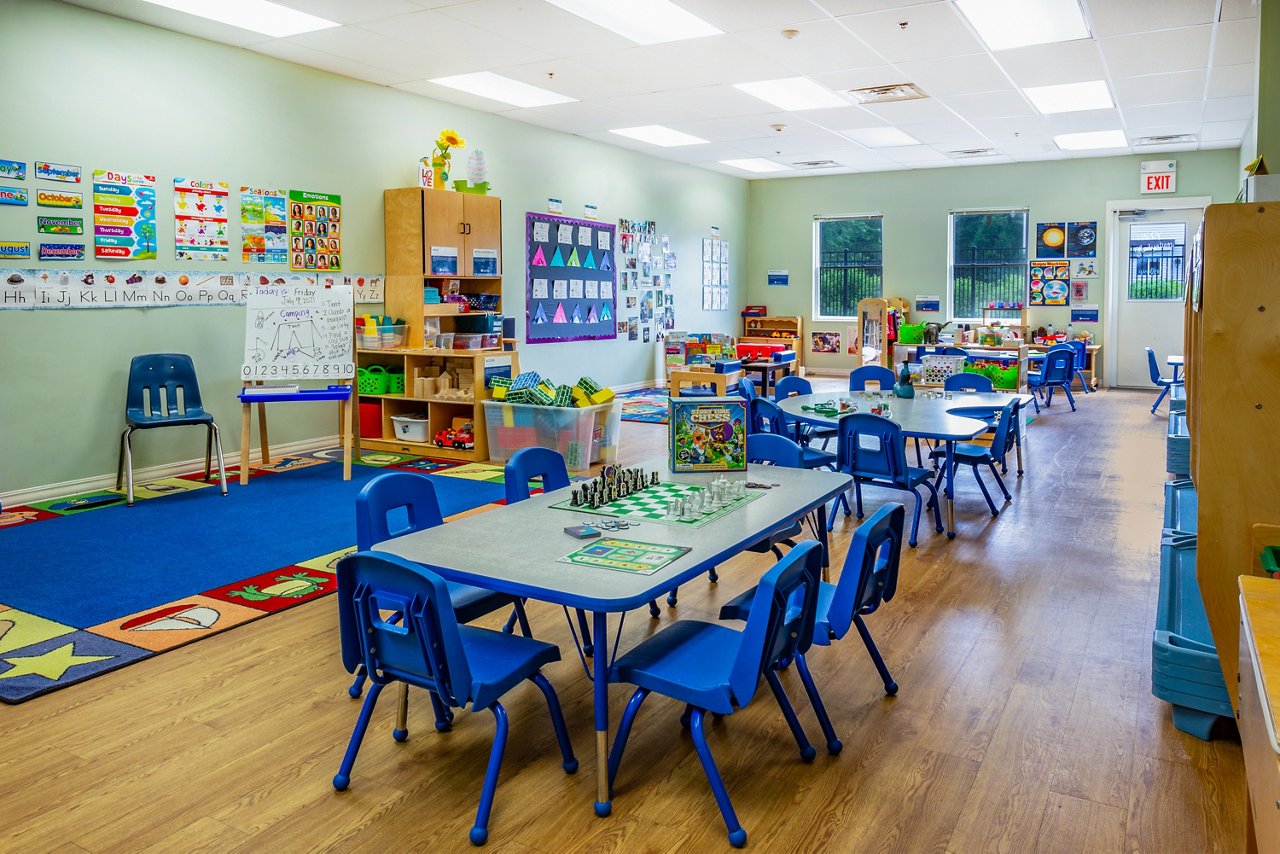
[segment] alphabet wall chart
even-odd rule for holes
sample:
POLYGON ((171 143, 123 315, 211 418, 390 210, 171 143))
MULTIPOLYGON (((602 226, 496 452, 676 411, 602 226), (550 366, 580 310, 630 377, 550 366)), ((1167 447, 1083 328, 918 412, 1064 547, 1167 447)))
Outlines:
POLYGON ((0 269, 0 309, 124 308, 192 306, 243 305, 249 288, 255 286, 343 285, 354 288, 356 303, 380 303, 383 299, 384 276, 377 274, 298 274, 269 271, 256 272, 165 271, 112 269, 0 269))
POLYGON ((615 260, 615 225, 530 212, 526 216, 527 321, 526 340, 528 344, 586 340, 616 339, 615 260))

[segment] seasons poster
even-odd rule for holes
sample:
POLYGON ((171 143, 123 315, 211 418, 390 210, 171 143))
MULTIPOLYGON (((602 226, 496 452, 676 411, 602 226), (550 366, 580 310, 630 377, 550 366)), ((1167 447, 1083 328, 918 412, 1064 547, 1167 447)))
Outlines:
POLYGON ((93 187, 94 217, 94 254, 97 259, 118 260, 153 260, 157 258, 155 176, 125 173, 106 170, 95 170, 93 187))
POLYGON ((241 261, 245 263, 261 263, 282 264, 288 261, 288 250, 287 191, 282 189, 266 189, 241 185, 240 189, 241 203, 241 261))

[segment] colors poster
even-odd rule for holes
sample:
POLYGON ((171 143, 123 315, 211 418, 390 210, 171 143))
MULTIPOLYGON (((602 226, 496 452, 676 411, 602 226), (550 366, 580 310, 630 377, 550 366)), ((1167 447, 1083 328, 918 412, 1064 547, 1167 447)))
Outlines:
POLYGON ((296 271, 341 271, 342 216, 340 195, 291 190, 289 194, 289 226, 290 244, 289 249, 290 269, 296 271))
POLYGON ((95 170, 93 188, 94 214, 94 258, 111 260, 153 260, 157 258, 156 209, 155 176, 124 173, 106 170, 95 170))
POLYGON ((241 185, 240 189, 241 241, 241 260, 245 263, 259 263, 282 264, 288 262, 287 190, 256 188, 241 185))
POLYGON ((228 218, 229 188, 228 182, 214 182, 174 177, 175 252, 177 260, 222 261, 229 260, 228 218))

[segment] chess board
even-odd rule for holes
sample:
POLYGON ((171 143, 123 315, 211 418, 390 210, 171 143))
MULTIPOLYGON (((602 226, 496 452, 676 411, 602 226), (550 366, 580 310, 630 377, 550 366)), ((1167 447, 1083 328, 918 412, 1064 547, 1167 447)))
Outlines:
POLYGON ((704 487, 684 483, 665 482, 651 486, 620 499, 592 508, 585 505, 573 506, 569 499, 550 505, 554 509, 569 510, 599 516, 623 518, 636 521, 649 521, 681 527, 697 528, 723 517, 762 496, 762 491, 748 489, 742 498, 732 500, 723 507, 692 520, 672 519, 666 518, 668 503, 677 498, 683 498, 695 492, 705 491, 704 487))

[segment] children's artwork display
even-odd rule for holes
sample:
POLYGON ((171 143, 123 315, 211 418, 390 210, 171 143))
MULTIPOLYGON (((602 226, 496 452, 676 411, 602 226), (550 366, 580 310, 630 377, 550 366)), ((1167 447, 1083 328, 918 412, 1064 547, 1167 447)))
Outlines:
POLYGON ((1075 260, 1072 269, 1072 278, 1081 279, 1089 279, 1098 277, 1097 264, 1094 259, 1075 260))
POLYGON ((703 265, 702 280, 703 296, 702 301, 704 310, 726 310, 729 306, 728 294, 730 281, 728 248, 727 241, 717 236, 702 239, 703 255, 703 265))
MULTIPOLYGON (((246 263, 282 264, 288 261, 289 241, 287 213, 288 207, 287 191, 282 189, 257 188, 241 185, 240 190, 241 245, 241 262, 246 263)), ((304 244, 300 238, 298 245, 300 252, 304 244)))
POLYGON ((342 267, 342 204, 340 195, 294 190, 289 190, 289 249, 290 269, 296 271, 340 271, 342 267))
POLYGON ((155 176, 126 173, 108 170, 95 170, 93 187, 94 217, 94 257, 103 260, 153 260, 157 258, 156 207, 155 176))
POLYGON ((229 257, 228 215, 229 197, 229 183, 216 182, 174 177, 175 252, 177 260, 224 261, 229 257))
POLYGON ((616 317, 614 248, 616 231, 614 225, 541 213, 527 212, 526 218, 526 340, 528 344, 588 340, 611 340, 617 338, 616 317))
POLYGON ((1030 264, 1030 305, 1061 306, 1068 305, 1070 293, 1070 262, 1063 260, 1036 260, 1030 264))
POLYGON ((812 352, 819 353, 841 353, 841 336, 839 332, 811 332, 811 343, 812 352))
POLYGON ((1067 233, 1065 224, 1060 222, 1038 223, 1036 227, 1036 258, 1047 259, 1066 258, 1067 233))
POLYGON ((1095 258, 1097 253, 1097 222, 1092 220, 1087 222, 1068 222, 1067 227, 1067 246, 1066 255, 1070 258, 1095 258))
POLYGON ((676 472, 721 471, 744 471, 746 467, 745 441, 747 417, 745 400, 738 397, 693 398, 670 398, 668 415, 669 433, 669 467, 676 472))

